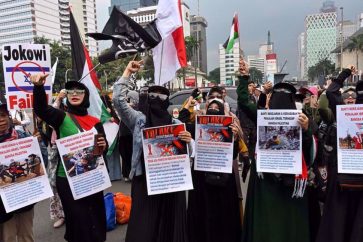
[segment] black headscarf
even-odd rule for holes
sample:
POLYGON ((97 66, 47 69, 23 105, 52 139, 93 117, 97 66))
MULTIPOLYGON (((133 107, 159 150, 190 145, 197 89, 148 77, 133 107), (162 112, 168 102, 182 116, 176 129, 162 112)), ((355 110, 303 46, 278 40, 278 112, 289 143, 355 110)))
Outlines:
POLYGON ((154 99, 150 99, 147 94, 141 94, 139 100, 139 109, 146 117, 146 127, 152 127, 168 125, 172 124, 172 116, 169 114, 168 109, 170 103, 169 101, 169 92, 166 88, 159 86, 154 86, 149 88, 148 92, 157 91, 161 92, 163 94, 168 95, 168 98, 166 100, 162 100, 158 97, 154 99))
POLYGON ((206 113, 206 115, 225 115, 224 108, 224 104, 217 100, 212 100, 208 105, 206 113), (217 104, 219 108, 219 111, 214 109, 209 109, 209 106, 214 103, 217 104))
POLYGON ((88 111, 86 110, 90 107, 89 94, 89 90, 84 84, 77 81, 68 81, 65 86, 66 90, 70 90, 76 88, 81 90, 85 90, 85 95, 83 101, 80 105, 76 106, 71 105, 67 97, 66 105, 67 103, 67 112, 71 113, 72 114, 80 116, 84 116, 88 115, 88 111))
POLYGON ((273 87, 272 94, 269 105, 270 110, 271 109, 296 109, 295 100, 295 95, 296 91, 295 87, 290 84, 286 83, 278 83, 273 87))
POLYGON ((361 80, 362 81, 358 81, 356 87, 356 89, 355 90, 357 95, 356 100, 356 104, 363 104, 363 81, 361 80))

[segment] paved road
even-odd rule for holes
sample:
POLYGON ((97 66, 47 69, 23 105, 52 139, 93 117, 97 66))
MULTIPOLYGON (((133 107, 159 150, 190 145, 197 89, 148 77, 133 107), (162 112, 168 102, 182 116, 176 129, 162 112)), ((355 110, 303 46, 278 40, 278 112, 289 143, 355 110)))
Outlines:
MULTIPOLYGON (((63 239, 64 233, 64 226, 58 229, 53 229, 53 221, 50 220, 49 213, 49 200, 45 200, 37 204, 35 208, 34 230, 35 236, 35 242, 61 242, 66 241, 63 239)), ((123 242, 125 239, 127 225, 118 225, 115 230, 111 231, 107 233, 107 242, 123 242)), ((118 192, 122 192, 129 195, 130 193, 130 183, 126 183, 122 181, 112 182, 113 186, 106 191, 118 192)))

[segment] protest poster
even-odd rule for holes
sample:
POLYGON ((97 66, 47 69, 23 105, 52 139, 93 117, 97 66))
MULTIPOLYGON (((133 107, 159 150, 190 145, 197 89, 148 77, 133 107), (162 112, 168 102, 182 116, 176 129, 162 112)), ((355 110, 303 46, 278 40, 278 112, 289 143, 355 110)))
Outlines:
POLYGON ((185 131, 185 124, 177 124, 175 125, 169 125, 143 129, 142 134, 143 148, 147 185, 148 195, 151 195, 167 193, 189 190, 193 189, 190 164, 189 152, 187 144, 178 138, 178 134, 183 131, 185 131))
POLYGON ((292 174, 302 174, 302 133, 301 128, 298 122, 298 117, 302 110, 258 110, 257 125, 257 143, 256 147, 257 161, 257 172, 292 174))
POLYGON ((362 142, 363 136, 363 104, 357 104, 355 105, 337 105, 337 140, 338 166, 338 173, 359 174, 363 174, 363 146, 362 142))
POLYGON ((0 143, 0 193, 6 212, 8 213, 13 211, 35 203, 53 196, 53 193, 50 186, 37 138, 31 137, 0 143))
MULTIPOLYGON (((33 85, 30 80, 30 76, 40 73, 45 74, 49 74, 51 71, 51 58, 49 45, 39 44, 6 44, 2 46, 2 54, 4 77, 8 109, 10 110, 29 109, 33 107, 33 85)), ((51 76, 48 76, 44 86, 47 96, 49 105, 51 103, 52 91, 52 80, 51 76)))
POLYGON ((234 140, 232 130, 228 127, 233 123, 233 119, 231 116, 201 115, 197 117, 195 138, 196 140, 196 153, 194 165, 194 170, 204 171, 226 173, 232 173, 233 153, 234 140))
POLYGON ((97 145, 95 147, 95 135, 97 135, 97 130, 92 130, 90 131, 84 132, 56 140, 56 142, 59 152, 74 199, 77 200, 99 192, 111 186, 111 182, 107 170, 105 162, 102 155, 98 153, 97 145))

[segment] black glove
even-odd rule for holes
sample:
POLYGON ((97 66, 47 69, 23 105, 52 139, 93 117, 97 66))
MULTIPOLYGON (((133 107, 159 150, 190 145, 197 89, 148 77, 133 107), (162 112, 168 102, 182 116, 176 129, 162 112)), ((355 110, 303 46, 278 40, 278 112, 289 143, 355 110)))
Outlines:
POLYGON ((193 98, 194 99, 195 99, 201 95, 201 91, 197 88, 192 91, 191 95, 193 98))
POLYGON ((240 154, 239 158, 241 163, 243 163, 242 178, 243 182, 245 182, 249 171, 251 166, 251 164, 250 160, 248 156, 241 156, 240 154))

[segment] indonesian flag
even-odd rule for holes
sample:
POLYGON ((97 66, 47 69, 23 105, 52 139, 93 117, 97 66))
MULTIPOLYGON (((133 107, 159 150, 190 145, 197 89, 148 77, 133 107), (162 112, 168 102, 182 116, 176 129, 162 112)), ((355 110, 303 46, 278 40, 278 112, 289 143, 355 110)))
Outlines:
POLYGON ((71 47, 73 71, 75 75, 76 80, 80 80, 89 90, 90 94, 89 98, 90 104, 88 111, 89 115, 93 116, 99 119, 103 124, 105 131, 107 140, 110 145, 114 143, 118 129, 118 125, 110 122, 108 122, 111 117, 110 113, 107 111, 106 107, 103 103, 99 94, 101 90, 101 86, 98 80, 91 58, 90 58, 88 50, 84 44, 79 33, 79 31, 72 12, 70 10, 70 27, 71 47))
POLYGON ((163 40, 153 49, 153 55, 155 74, 154 73, 155 80, 155 84, 162 85, 170 81, 175 78, 176 72, 179 69, 187 66, 185 43, 182 23, 181 8, 180 0, 159 0, 159 1, 156 13, 156 26, 163 40))
POLYGON ((227 54, 228 53, 233 49, 234 43, 237 38, 239 38, 239 29, 238 16, 236 12, 235 14, 232 23, 230 34, 229 38, 227 40, 224 44, 223 46, 226 50, 227 54))

